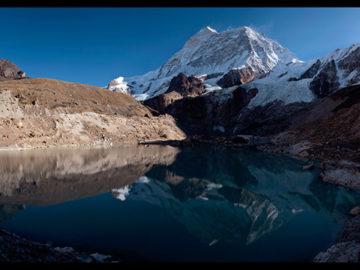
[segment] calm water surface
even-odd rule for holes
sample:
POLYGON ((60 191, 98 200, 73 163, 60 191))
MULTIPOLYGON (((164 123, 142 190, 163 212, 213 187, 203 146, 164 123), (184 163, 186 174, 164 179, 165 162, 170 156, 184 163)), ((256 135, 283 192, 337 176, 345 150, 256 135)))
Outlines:
POLYGON ((250 262, 310 262, 317 253, 325 250, 336 241, 351 208, 360 201, 360 194, 329 184, 324 184, 318 179, 319 171, 302 171, 304 162, 290 157, 269 154, 246 148, 232 149, 221 147, 201 146, 189 148, 176 148, 168 146, 141 146, 104 149, 55 149, 43 151, 0 152, 0 227, 33 240, 94 250, 105 253, 112 252, 120 254, 127 259, 150 261, 227 261, 250 262))

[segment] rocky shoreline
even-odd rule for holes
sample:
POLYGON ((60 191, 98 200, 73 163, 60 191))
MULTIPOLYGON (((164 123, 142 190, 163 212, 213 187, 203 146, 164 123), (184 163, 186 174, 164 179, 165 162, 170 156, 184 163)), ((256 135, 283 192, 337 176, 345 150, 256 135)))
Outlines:
POLYGON ((45 244, 25 239, 19 236, 1 229, 0 230, 0 263, 117 263, 124 260, 116 256, 107 254, 101 254, 96 252, 84 251, 65 246, 65 247, 54 246, 53 244, 47 243, 45 244))

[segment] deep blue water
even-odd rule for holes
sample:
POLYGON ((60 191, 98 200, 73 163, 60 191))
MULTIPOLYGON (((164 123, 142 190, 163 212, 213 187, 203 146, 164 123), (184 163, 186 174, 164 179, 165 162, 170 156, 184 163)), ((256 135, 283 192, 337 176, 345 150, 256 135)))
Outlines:
POLYGON ((319 179, 319 170, 303 171, 302 166, 307 162, 289 157, 269 154, 247 148, 233 149, 221 147, 203 146, 188 148, 175 148, 168 146, 151 146, 147 147, 126 147, 106 149, 56 150, 0 153, 0 227, 33 240, 88 249, 104 253, 113 252, 132 260, 157 261, 225 261, 250 262, 310 262, 317 253, 325 250, 336 241, 351 208, 359 202, 360 194, 329 184, 322 183, 319 179))

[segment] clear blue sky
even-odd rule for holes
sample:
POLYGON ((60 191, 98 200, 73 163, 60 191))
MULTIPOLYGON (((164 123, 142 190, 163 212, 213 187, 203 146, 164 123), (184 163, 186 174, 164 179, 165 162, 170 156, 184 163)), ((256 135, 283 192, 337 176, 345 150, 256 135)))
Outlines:
POLYGON ((88 84, 103 87, 112 79, 119 76, 141 75, 157 68, 182 47, 187 39, 202 28, 208 25, 219 32, 247 25, 277 41, 283 46, 289 49, 302 60, 307 60, 321 56, 337 48, 343 48, 360 41, 360 8, 196 8, 157 8, 0 8, 0 57, 12 61, 31 77, 43 77, 88 84))

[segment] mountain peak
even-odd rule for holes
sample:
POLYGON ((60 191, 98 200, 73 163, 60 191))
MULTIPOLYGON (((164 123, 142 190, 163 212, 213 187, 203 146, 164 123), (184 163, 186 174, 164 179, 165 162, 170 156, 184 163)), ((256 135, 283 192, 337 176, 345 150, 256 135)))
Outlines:
POLYGON ((210 36, 214 34, 218 34, 218 32, 214 29, 208 26, 207 26, 203 28, 194 35, 193 34, 193 38, 195 36, 210 36))
POLYGON ((207 26, 203 29, 207 29, 206 30, 214 33, 218 33, 216 30, 211 28, 212 27, 207 26))
POLYGON ((187 47, 192 47, 197 46, 208 39, 209 37, 218 33, 217 31, 213 29, 208 26, 207 26, 203 28, 195 34, 186 42, 184 46, 187 47))

